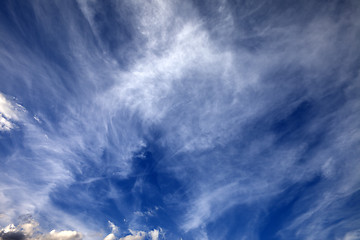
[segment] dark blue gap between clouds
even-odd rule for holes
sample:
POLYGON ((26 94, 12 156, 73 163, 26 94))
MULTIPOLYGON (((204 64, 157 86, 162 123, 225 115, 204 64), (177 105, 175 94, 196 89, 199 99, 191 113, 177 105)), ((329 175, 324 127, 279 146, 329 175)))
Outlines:
MULTIPOLYGON (((158 162, 162 160, 163 156, 163 150, 155 144, 148 143, 146 147, 133 154, 133 163, 130 175, 125 178, 116 175, 116 169, 103 169, 95 163, 91 164, 91 161, 87 161, 81 173, 76 174, 78 180, 69 187, 59 188, 51 193, 51 199, 53 203, 63 211, 77 216, 85 220, 88 218, 95 219, 106 230, 108 220, 119 226, 122 235, 127 234, 127 229, 147 231, 160 227, 168 231, 167 234, 168 237, 180 235, 176 221, 182 213, 176 204, 172 206, 164 203, 164 199, 168 195, 179 193, 186 196, 181 187, 180 182, 175 179, 170 173, 163 171, 158 167, 158 162), (83 199, 81 193, 85 191, 90 197, 89 199, 83 199), (112 196, 110 191, 118 191, 119 196, 112 196), (94 181, 86 182, 89 178, 91 180, 94 175, 94 181), (135 215, 136 221, 136 225, 132 224, 135 215)), ((105 148, 102 158, 104 162, 109 156, 105 148)), ((186 197, 182 200, 186 201, 186 197)))

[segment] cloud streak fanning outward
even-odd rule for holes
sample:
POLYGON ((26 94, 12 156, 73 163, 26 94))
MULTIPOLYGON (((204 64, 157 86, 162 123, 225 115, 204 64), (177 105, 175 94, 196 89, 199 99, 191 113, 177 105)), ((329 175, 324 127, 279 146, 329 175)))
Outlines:
POLYGON ((359 116, 360 112, 360 51, 357 45, 360 34, 360 4, 353 0, 320 2, 298 1, 160 1, 116 1, 79 0, 75 1, 1 1, 0 6, 0 174, 0 239, 86 240, 233 239, 358 239, 360 212, 359 116), (28 214, 36 219, 24 223, 18 219, 28 214))

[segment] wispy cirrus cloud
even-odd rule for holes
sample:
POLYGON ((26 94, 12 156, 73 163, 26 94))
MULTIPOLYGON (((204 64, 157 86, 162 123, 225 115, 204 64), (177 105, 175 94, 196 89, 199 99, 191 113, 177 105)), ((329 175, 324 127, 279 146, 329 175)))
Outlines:
MULTIPOLYGON (((359 113, 358 74, 353 68, 357 66, 358 52, 355 43, 359 35, 358 4, 350 1, 338 8, 335 2, 322 5, 300 2, 290 6, 260 2, 253 4, 234 4, 225 1, 203 5, 191 2, 140 1, 126 2, 113 1, 107 5, 97 1, 80 1, 69 3, 32 3, 26 4, 35 20, 34 31, 44 37, 41 41, 26 31, 26 26, 13 7, 8 9, 18 28, 3 28, 1 71, 9 81, 2 90, 8 96, 16 96, 28 111, 21 114, 22 138, 13 140, 23 144, 23 148, 10 148, 1 175, 1 211, 8 215, 7 222, 21 214, 37 212, 50 218, 54 224, 81 231, 87 238, 91 238, 91 231, 99 231, 98 223, 108 219, 92 217, 110 206, 120 213, 110 221, 125 221, 126 229, 150 229, 138 215, 157 204, 175 213, 171 218, 177 231, 191 238, 206 239, 225 238, 231 230, 215 224, 232 209, 259 206, 251 213, 243 235, 261 239, 259 229, 265 229, 267 213, 276 200, 290 201, 281 194, 290 192, 287 197, 297 199, 292 207, 297 214, 290 215, 285 224, 274 227, 277 236, 285 238, 324 239, 334 233, 341 238, 356 228, 356 220, 347 218, 340 224, 322 225, 330 214, 339 218, 346 203, 341 200, 356 193, 359 188, 357 146, 359 142, 357 118, 359 113), (139 152, 151 147, 163 151, 150 167, 139 160, 139 152), (290 190, 298 185, 308 185, 319 178, 315 191, 299 197, 290 190), (144 197, 152 193, 162 199, 153 204, 144 197), (146 166, 141 173, 134 170, 139 161, 146 166), (167 189, 167 182, 173 182, 175 191, 167 189), (171 180, 162 181, 162 175, 172 175, 171 180), (148 180, 152 173, 158 185, 148 180), (345 225, 350 228, 344 232, 337 229, 345 225), (50 12, 58 16, 56 23, 50 12), (20 92, 15 91, 19 85, 23 86, 20 92), (29 48, 24 39, 30 39, 29 48)), ((0 95, 1 131, 11 131, 20 119, 16 103, 0 95)), ((134 231, 123 239, 159 238, 159 230, 134 231)), ((116 239, 115 230, 104 239, 116 239)), ((161 211, 148 218, 160 218, 161 211)), ((143 161, 150 161, 142 151, 143 161)), ((129 234, 121 230, 119 235, 129 234)))

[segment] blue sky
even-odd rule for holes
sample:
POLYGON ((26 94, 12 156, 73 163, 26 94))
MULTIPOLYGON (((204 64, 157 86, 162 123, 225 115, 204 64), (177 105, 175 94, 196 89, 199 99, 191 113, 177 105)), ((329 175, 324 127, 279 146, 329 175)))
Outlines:
POLYGON ((0 240, 162 240, 204 240, 237 239, 241 240, 312 239, 356 240, 360 239, 360 61, 360 3, 356 1, 289 1, 285 0, 263 1, 160 1, 100 1, 92 0, 18 1, 2 0, 0 7, 0 240))

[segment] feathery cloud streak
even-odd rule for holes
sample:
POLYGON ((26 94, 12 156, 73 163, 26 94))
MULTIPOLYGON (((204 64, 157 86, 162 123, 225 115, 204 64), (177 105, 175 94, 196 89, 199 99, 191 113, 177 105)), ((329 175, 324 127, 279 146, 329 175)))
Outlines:
POLYGON ((1 92, 0 101, 2 145, 1 193, 1 223, 5 226, 15 221, 18 215, 31 213, 42 223, 48 221, 51 229, 74 229, 82 233, 85 239, 116 238, 130 239, 159 238, 161 234, 155 230, 161 227, 168 238, 201 239, 275 239, 306 239, 351 238, 358 229, 359 207, 355 204, 359 189, 358 133, 359 97, 359 51, 355 44, 360 34, 359 17, 359 4, 354 1, 318 3, 277 1, 273 2, 224 1, 206 4, 201 1, 111 1, 43 2, 19 3, 5 2, 1 17, 1 92), (119 232, 104 234, 108 220, 119 226, 119 232), (234 226, 238 221, 243 223, 242 227, 234 226), (126 229, 135 229, 129 236, 126 229))

